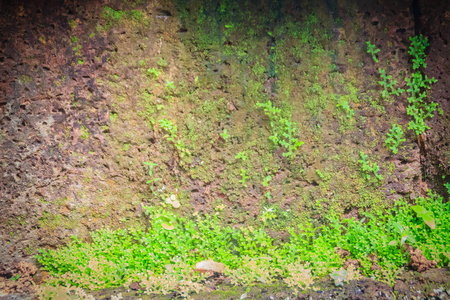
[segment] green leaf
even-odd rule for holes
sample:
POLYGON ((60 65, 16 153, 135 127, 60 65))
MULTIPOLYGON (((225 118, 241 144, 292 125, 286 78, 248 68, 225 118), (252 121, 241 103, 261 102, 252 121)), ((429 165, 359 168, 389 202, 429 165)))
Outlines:
POLYGON ((391 243, 390 241, 388 245, 391 246, 395 246, 399 243, 395 240, 392 240, 391 243))
POLYGON ((11 281, 16 281, 20 278, 21 274, 18 274, 14 276, 9 279, 11 281))
POLYGON ((426 224, 432 229, 435 229, 435 220, 433 214, 430 212, 426 212, 428 213, 424 214, 423 219, 426 224))
POLYGON ((425 208, 419 205, 415 205, 410 208, 412 208, 414 212, 416 212, 419 217, 419 214, 421 214, 421 215, 425 213, 427 211, 424 209, 425 208))

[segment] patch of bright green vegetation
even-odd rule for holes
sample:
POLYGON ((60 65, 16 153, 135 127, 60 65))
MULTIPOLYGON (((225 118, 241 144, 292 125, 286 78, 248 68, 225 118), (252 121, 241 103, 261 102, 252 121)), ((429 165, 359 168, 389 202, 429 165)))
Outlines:
MULTIPOLYGON (((413 37, 410 37, 411 43, 408 53, 413 56, 413 70, 418 70, 413 73, 412 73, 410 78, 404 78, 408 87, 407 92, 409 95, 408 99, 409 105, 407 108, 407 114, 413 118, 409 123, 408 129, 413 130, 418 136, 430 127, 425 124, 425 119, 433 117, 438 103, 431 101, 429 104, 427 100, 426 102, 427 92, 430 88, 430 85, 438 81, 434 78, 428 78, 426 74, 425 77, 418 69, 422 66, 424 69, 427 66, 425 62, 426 57, 425 50, 428 45, 428 38, 425 38, 421 35, 413 37)), ((401 89, 393 89, 396 82, 395 80, 391 81, 391 75, 387 76, 384 69, 379 69, 382 80, 378 82, 383 86, 382 96, 386 99, 390 95, 394 95, 398 96, 405 90, 401 89)))
POLYGON ((162 129, 163 129, 170 134, 167 137, 168 140, 174 142, 175 142, 176 137, 177 127, 172 121, 166 119, 162 119, 158 121, 162 129))
POLYGON ((146 26, 149 24, 142 11, 136 10, 127 11, 121 10, 116 10, 108 6, 103 6, 102 16, 106 23, 105 28, 98 24, 97 31, 101 32, 103 29, 109 29, 109 28, 118 24, 125 19, 129 20, 133 20, 142 25, 146 26))
POLYGON ((297 137, 297 129, 294 123, 290 120, 283 116, 280 108, 275 108, 270 100, 265 103, 257 103, 256 106, 260 108, 263 108, 265 113, 269 116, 270 122, 270 126, 272 130, 272 134, 269 139, 276 145, 282 146, 288 151, 283 153, 283 156, 290 157, 294 157, 295 155, 294 151, 303 144, 303 141, 299 141, 297 137))
POLYGON ((157 78, 160 76, 161 72, 158 70, 154 68, 150 68, 148 69, 147 70, 147 74, 152 78, 157 78))
POLYGON ((81 127, 81 133, 80 138, 83 139, 88 139, 90 135, 89 129, 87 128, 83 125, 81 127))
POLYGON ((158 66, 162 68, 167 67, 168 65, 167 61, 163 58, 161 56, 157 62, 158 66))
POLYGON ((336 106, 338 107, 344 112, 347 119, 352 119, 352 118, 354 115, 354 110, 352 109, 351 108, 347 100, 345 99, 348 97, 342 96, 339 98, 338 104, 336 106))
POLYGON ((102 13, 102 17, 108 22, 108 25, 113 25, 119 22, 125 17, 126 13, 125 11, 118 10, 114 10, 114 9, 108 6, 104 6, 103 9, 102 13))
POLYGON ((225 141, 226 143, 228 140, 228 139, 230 136, 227 131, 227 129, 224 129, 222 133, 220 133, 220 134, 225 141))
POLYGON ((376 45, 370 43, 372 42, 368 41, 366 42, 367 46, 367 53, 371 54, 372 57, 375 62, 378 63, 378 60, 376 56, 376 53, 380 52, 380 49, 375 49, 376 45))
MULTIPOLYGON (((414 118, 410 121, 408 129, 413 130, 418 135, 424 132, 425 130, 430 129, 425 123, 426 118, 432 118, 436 109, 437 103, 433 102, 427 103, 426 98, 426 90, 430 89, 430 85, 438 81, 434 78, 428 78, 426 74, 424 77, 420 71, 417 71, 412 74, 410 78, 405 79, 409 88, 406 91, 411 94, 408 98, 409 105, 406 113, 414 118)), ((415 70, 422 66, 426 68, 425 58, 426 58, 424 51, 428 45, 428 39, 421 35, 410 38, 412 43, 408 52, 413 56, 413 69, 415 70)))
POLYGON ((241 169, 241 179, 238 181, 245 187, 247 187, 246 182, 246 180, 250 177, 246 175, 246 171, 245 169, 241 169))
POLYGON ((392 76, 390 75, 386 75, 385 70, 383 69, 379 69, 380 75, 382 80, 378 83, 383 87, 382 96, 384 99, 388 99, 389 95, 393 95, 398 96, 405 91, 403 90, 405 89, 399 89, 401 88, 396 89, 393 87, 397 84, 397 80, 391 80, 392 76), (388 90, 390 87, 391 91, 388 90))
POLYGON ((366 178, 369 179, 371 178, 371 173, 379 180, 383 180, 383 179, 382 175, 378 174, 378 172, 380 169, 378 165, 376 163, 370 162, 367 159, 368 155, 365 155, 361 150, 360 154, 360 158, 358 161, 361 165, 362 170, 366 178))
MULTIPOLYGON (((92 243, 86 243, 75 237, 69 245, 55 250, 39 250, 38 260, 53 277, 48 283, 52 285, 72 285, 93 290, 126 285, 138 280, 144 288, 155 287, 146 291, 155 293, 180 292, 180 287, 176 284, 168 291, 163 288, 164 281, 183 279, 184 272, 189 272, 198 261, 209 259, 226 264, 225 273, 237 283, 251 284, 261 281, 272 281, 282 278, 286 283, 299 272, 300 267, 307 272, 310 283, 341 268, 344 262, 335 248, 349 251, 351 259, 357 259, 360 263, 359 272, 366 276, 373 276, 382 281, 390 283, 386 272, 399 270, 409 262, 409 255, 403 246, 405 242, 422 250, 426 257, 437 262, 439 266, 449 265, 448 253, 450 242, 450 202, 444 203, 442 197, 430 192, 428 198, 418 198, 412 207, 404 200, 397 201, 395 208, 374 215, 366 214, 363 220, 347 219, 342 220, 332 211, 326 215, 327 225, 314 227, 308 222, 288 229, 291 236, 290 241, 277 245, 264 229, 266 222, 270 222, 277 217, 272 208, 266 208, 261 216, 261 228, 246 227, 236 228, 219 226, 219 211, 212 216, 197 216, 192 219, 183 218, 161 208, 144 207, 149 220, 147 229, 130 228, 113 231, 106 229, 91 233, 92 243), (372 254, 377 256, 381 270, 374 270, 368 257, 372 254), (160 286, 154 286, 157 276, 162 281, 160 286), (288 267, 297 264, 297 271, 288 267), (180 261, 186 268, 179 268, 180 261), (260 268, 266 271, 260 274, 260 268)), ((201 279, 193 279, 193 283, 198 283, 201 279)))
POLYGON ((175 90, 175 86, 173 81, 166 80, 166 82, 165 87, 169 96, 171 96, 172 95, 174 90, 175 90))
POLYGON ((404 134, 402 128, 396 125, 398 124, 393 124, 392 128, 390 130, 385 141, 386 146, 393 151, 394 155, 398 152, 398 148, 402 142, 406 141, 406 139, 402 137, 404 134))
POLYGON ((110 119, 112 123, 113 122, 117 120, 118 116, 118 114, 114 112, 113 111, 110 115, 110 119))
POLYGON ((20 81, 23 83, 27 84, 31 83, 33 79, 32 78, 31 76, 27 75, 21 75, 20 77, 20 81))
POLYGON ((428 38, 424 38, 421 33, 419 36, 411 37, 409 38, 411 42, 410 51, 409 49, 408 53, 413 56, 413 69, 415 70, 422 66, 426 69, 427 65, 425 62, 426 57, 425 50, 429 45, 428 40, 428 38))

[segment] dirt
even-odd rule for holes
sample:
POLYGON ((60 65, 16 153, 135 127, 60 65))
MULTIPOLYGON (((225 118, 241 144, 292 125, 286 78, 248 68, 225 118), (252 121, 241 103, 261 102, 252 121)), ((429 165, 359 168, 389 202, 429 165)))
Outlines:
MULTIPOLYGON (((226 56, 226 51, 241 42, 239 35, 230 35, 222 45, 199 37, 195 28, 198 19, 183 16, 181 3, 158 1, 135 4, 119 1, 41 1, 0 3, 0 225, 0 290, 15 294, 32 292, 31 279, 41 284, 46 273, 36 271, 34 256, 39 248, 55 248, 68 242, 73 234, 89 241, 89 232, 105 227, 120 228, 145 225, 141 208, 143 204, 157 205, 173 192, 181 202, 180 214, 189 215, 196 211, 208 213, 221 204, 225 205, 223 224, 254 225, 264 206, 273 206, 283 213, 269 228, 275 236, 286 236, 285 228, 308 218, 319 224, 326 211, 333 208, 346 217, 359 217, 359 213, 379 206, 390 207, 401 197, 412 199, 425 195, 428 187, 449 199, 444 185, 450 181, 449 113, 450 109, 448 42, 450 38, 450 4, 446 1, 378 1, 356 2, 349 1, 300 4, 287 1, 284 7, 254 6, 255 11, 278 13, 276 20, 289 17, 302 22, 313 8, 320 20, 320 28, 334 36, 318 43, 333 56, 295 58, 287 55, 285 69, 276 76, 269 75, 270 71, 257 76, 257 63, 270 62, 271 44, 279 42, 261 34, 242 56, 226 56), (364 50, 367 39, 381 49, 378 58, 404 89, 402 75, 410 73, 409 37, 421 33, 430 38, 425 74, 439 80, 431 87, 430 96, 442 111, 426 122, 432 128, 417 138, 410 131, 401 150, 396 156, 383 146, 384 137, 393 122, 408 127, 407 100, 405 94, 392 102, 372 105, 370 99, 380 99, 378 67, 364 50), (254 107, 256 100, 268 98, 278 105, 289 103, 305 143, 294 160, 284 159, 282 149, 272 149, 267 117, 254 107), (314 74, 314 66, 319 66, 318 80, 324 93, 351 94, 353 86, 357 91, 350 103, 355 112, 354 125, 343 126, 335 103, 321 103, 321 93, 312 89, 312 81, 302 74, 314 74), (379 163, 384 179, 380 184, 363 180, 356 169, 360 150, 379 163), (101 15, 105 5, 124 11, 141 10, 148 23, 130 18, 116 24, 101 15), (178 149, 169 141, 157 122, 162 118, 174 121, 185 146, 178 149), (146 161, 157 163, 152 176, 160 179, 150 183, 146 161), (152 79, 146 74, 149 67, 161 70, 160 78, 152 79), (261 186, 262 179, 270 174, 273 178, 269 186, 261 186), (172 80, 177 88, 170 95, 165 86, 172 80), (243 167, 249 177, 244 187, 240 180, 243 167), (310 98, 321 109, 308 110, 310 98), (235 158, 239 152, 248 157, 246 161, 235 158), (229 140, 221 135, 226 128, 230 134, 229 140), (319 210, 315 204, 318 200, 324 205, 319 210), (333 64, 334 72, 323 71, 333 64), (16 281, 9 280, 20 273, 16 281)), ((356 299, 405 297, 450 297, 441 287, 449 282, 447 269, 437 269, 417 251, 412 255, 414 268, 425 273, 405 273, 392 286, 366 279, 339 288, 324 280, 323 293, 316 291, 306 295, 316 298, 328 297, 356 299)), ((247 298, 282 299, 294 296, 284 287, 279 292, 274 288, 254 288, 247 298)), ((217 299, 239 299, 221 297, 229 291, 240 293, 242 288, 216 287, 217 299)), ((199 4, 193 0, 189 9, 197 9, 199 4)), ((266 32, 275 29, 268 23, 266 32)))
MULTIPOLYGON (((191 299, 225 299, 229 300, 242 299, 339 299, 431 299, 450 299, 450 274, 448 269, 433 269, 423 273, 419 273, 411 271, 404 272, 398 276, 396 280, 390 284, 380 282, 367 278, 360 280, 354 280, 347 283, 343 286, 336 286, 334 282, 330 279, 324 279, 319 282, 315 283, 312 289, 307 291, 300 291, 298 294, 281 282, 277 284, 267 285, 258 285, 249 287, 235 286, 228 284, 215 285, 211 279, 207 285, 206 291, 199 294, 191 294, 191 299)), ((120 289, 107 289, 91 293, 96 299, 111 299, 111 296, 122 295, 123 299, 172 299, 177 298, 177 294, 172 294, 165 296, 151 295, 147 295, 128 289, 118 288, 120 289)))

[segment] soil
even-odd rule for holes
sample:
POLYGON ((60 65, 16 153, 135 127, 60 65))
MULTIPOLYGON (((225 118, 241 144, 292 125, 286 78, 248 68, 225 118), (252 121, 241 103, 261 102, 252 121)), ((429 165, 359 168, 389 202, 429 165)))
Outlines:
MULTIPOLYGON (((401 197, 413 200, 431 189, 449 199, 444 183, 450 183, 450 91, 450 69, 448 43, 450 39, 450 5, 448 1, 314 1, 300 4, 292 0, 275 7, 271 1, 251 4, 253 12, 277 15, 261 31, 273 31, 282 18, 304 22, 313 10, 319 19, 314 32, 333 35, 330 39, 321 39, 316 43, 333 54, 320 57, 286 55, 283 70, 273 75, 271 47, 282 41, 258 33, 245 54, 227 55, 243 42, 239 32, 221 36, 223 44, 199 35, 199 16, 182 14, 199 8, 199 2, 179 3, 175 1, 0 1, 0 224, 0 299, 26 299, 33 291, 33 282, 41 285, 47 274, 39 269, 34 256, 39 248, 54 248, 66 244, 73 235, 89 240, 89 232, 105 227, 145 226, 141 205, 159 205, 169 194, 176 194, 181 203, 180 214, 211 213, 219 205, 225 205, 223 223, 244 226, 255 225, 264 206, 271 206, 282 212, 269 228, 275 237, 286 237, 285 228, 309 218, 320 225, 327 210, 334 209, 346 218, 359 217, 360 212, 392 205, 401 197), (418 137, 406 130, 406 139, 397 155, 384 147, 384 138, 394 122, 406 128, 410 119, 406 112, 408 102, 404 94, 393 101, 382 102, 378 67, 383 66, 405 89, 404 74, 410 74, 409 37, 419 34, 429 37, 425 74, 438 80, 431 88, 428 98, 437 103, 440 110, 426 124, 431 128, 418 137), (275 105, 289 105, 304 142, 294 160, 285 159, 282 148, 271 145, 269 120, 255 105, 258 99, 271 99, 275 105), (384 180, 367 182, 359 173, 357 162, 361 150, 378 163, 384 180), (346 124, 334 102, 323 101, 327 94, 347 94, 355 116, 346 124), (144 18, 127 17, 118 22, 104 13, 105 5, 122 11, 140 10, 144 18), (177 125, 177 137, 185 144, 176 146, 159 124, 162 117, 177 125), (364 45, 369 40, 381 50, 377 55, 382 65, 375 65, 364 45), (147 73, 150 67, 160 71, 159 78, 153 78, 147 73), (147 160, 157 164, 149 178, 147 160), (273 178, 267 187, 260 183, 268 174, 273 178), (269 65, 266 71, 258 73, 258 64, 269 65), (241 169, 245 169, 249 178, 242 183, 241 169), (175 83, 174 91, 167 88, 169 81, 175 83), (320 83, 320 89, 314 89, 313 82, 320 83), (321 210, 314 204, 318 201, 322 203, 321 210), (246 159, 235 158, 241 152, 246 159)), ((319 283, 316 290, 301 294, 297 299, 394 299, 449 298, 449 274, 446 268, 438 269, 416 251, 410 269, 389 285, 365 278, 337 288, 329 279, 319 283)), ((247 299, 296 299, 292 291, 283 286, 250 288, 247 299)), ((246 288, 214 284, 209 293, 193 296, 197 299, 239 299, 246 288)), ((94 292, 100 300, 119 292, 131 299, 134 293, 122 289, 94 292)))

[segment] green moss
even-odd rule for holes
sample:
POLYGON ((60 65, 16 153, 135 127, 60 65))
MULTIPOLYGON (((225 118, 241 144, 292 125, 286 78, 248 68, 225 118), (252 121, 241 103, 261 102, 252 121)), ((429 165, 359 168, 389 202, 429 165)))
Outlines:
POLYGON ((25 84, 28 84, 32 82, 33 80, 31 76, 27 75, 21 75, 20 77, 20 81, 25 84))
POLYGON ((83 139, 89 139, 90 135, 89 129, 83 125, 81 125, 81 131, 80 138, 83 139))

